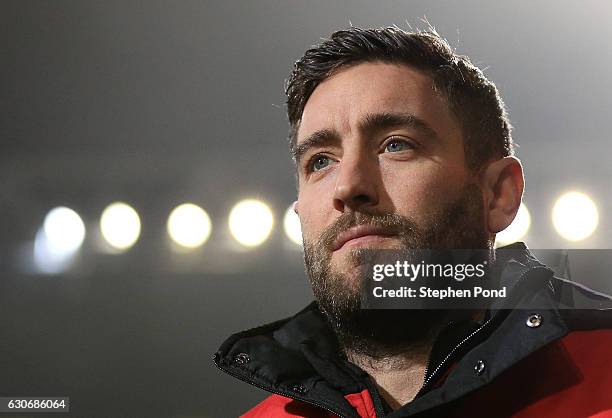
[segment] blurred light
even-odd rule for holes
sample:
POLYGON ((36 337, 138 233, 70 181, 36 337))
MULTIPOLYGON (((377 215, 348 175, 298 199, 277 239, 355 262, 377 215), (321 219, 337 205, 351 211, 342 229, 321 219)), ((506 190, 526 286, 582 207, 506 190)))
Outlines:
POLYGON ((66 253, 58 252, 49 241, 42 227, 37 232, 35 237, 33 253, 34 261, 37 271, 47 274, 57 274, 66 270, 69 266, 75 253, 66 253))
POLYGON ((230 232, 237 241, 243 245, 249 247, 253 247, 262 244, 268 237, 271 233, 274 221, 272 212, 266 204, 257 200, 243 200, 236 204, 231 211, 229 217, 229 224, 230 232))
POLYGON ((302 238, 300 221, 298 215, 294 212, 292 204, 287 210, 285 214, 283 223, 285 232, 288 238, 293 242, 299 245, 303 245, 302 238))
POLYGON ((198 247, 204 244, 209 238, 211 231, 211 221, 209 216, 203 209, 196 205, 189 203, 185 203, 175 208, 171 213, 168 219, 167 226, 167 230, 169 235, 174 242, 183 247, 190 248, 198 247))
POLYGON ((522 202, 516 216, 512 223, 505 229, 496 235, 496 242, 502 245, 510 244, 520 240, 526 235, 530 227, 531 221, 530 214, 525 204, 522 202))
POLYGON ((43 230, 48 244, 53 252, 58 253, 70 254, 78 250, 83 243, 85 236, 85 226, 80 216, 73 210, 66 207, 58 207, 51 210, 45 218, 43 225, 43 230))
POLYGON ((553 224, 558 233, 564 238, 570 241, 580 241, 590 236, 596 229, 598 222, 598 211, 593 201, 585 194, 578 192, 568 192, 561 196, 554 205, 552 216, 553 224))
POLYGON ((51 210, 46 216, 42 227, 37 232, 34 243, 34 261, 38 270, 43 273, 52 274, 60 273, 66 270, 70 265, 73 260, 74 256, 83 244, 85 236, 85 226, 79 215, 71 209, 64 207, 58 207, 51 210))
POLYGON ((141 223, 137 212, 130 206, 121 202, 115 202, 110 205, 103 211, 100 222, 100 227, 102 235, 108 244, 114 248, 123 251, 128 249, 134 245, 139 237, 141 229, 141 223))

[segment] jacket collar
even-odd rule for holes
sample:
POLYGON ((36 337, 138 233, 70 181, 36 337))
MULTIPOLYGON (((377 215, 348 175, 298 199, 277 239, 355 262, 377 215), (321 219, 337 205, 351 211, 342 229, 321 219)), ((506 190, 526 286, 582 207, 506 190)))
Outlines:
MULTIPOLYGON (((532 256, 524 244, 518 243, 505 248, 513 251, 504 252, 506 259, 498 259, 497 265, 503 265, 501 279, 511 294, 536 298, 539 306, 548 308, 531 311, 498 309, 492 310, 483 325, 467 328, 457 335, 452 333, 447 342, 437 341, 430 362, 435 365, 429 370, 427 383, 416 399, 393 413, 393 417, 407 416, 459 397, 484 385, 506 369, 542 346, 564 335, 568 332, 555 307, 555 302, 547 285, 553 273, 532 256), (529 315, 540 315, 543 321, 536 331, 525 325, 529 315), (441 385, 433 385, 444 373, 446 377, 441 385)), ((367 373, 340 358, 333 334, 315 301, 301 311, 291 317, 233 335, 224 342, 214 356, 214 361, 219 368, 233 376, 267 391, 311 403, 341 416, 350 417, 357 415, 343 396, 366 389, 367 373)))

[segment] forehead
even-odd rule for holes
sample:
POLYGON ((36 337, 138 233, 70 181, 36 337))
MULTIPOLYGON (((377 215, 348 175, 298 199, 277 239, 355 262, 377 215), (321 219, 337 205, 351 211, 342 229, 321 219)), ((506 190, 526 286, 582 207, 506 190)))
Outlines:
POLYGON ((447 136, 453 132, 457 133, 458 125, 451 114, 446 103, 434 89, 432 80, 428 74, 404 64, 393 64, 378 62, 368 62, 342 69, 319 84, 312 93, 305 106, 298 132, 298 143, 311 133, 323 129, 332 129, 341 134, 348 135, 355 129, 364 115, 383 112, 412 114, 424 120, 441 136, 447 136))

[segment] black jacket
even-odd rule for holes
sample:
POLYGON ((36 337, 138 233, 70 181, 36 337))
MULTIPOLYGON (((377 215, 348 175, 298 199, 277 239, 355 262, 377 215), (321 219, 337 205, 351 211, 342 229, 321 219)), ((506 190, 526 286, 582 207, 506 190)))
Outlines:
POLYGON ((424 384, 414 400, 392 413, 365 372, 341 356, 332 331, 314 302, 292 317, 233 335, 224 342, 214 356, 215 365, 230 375, 274 394, 244 416, 250 417, 329 416, 350 417, 519 416, 523 417, 548 416, 582 417, 609 410, 612 418, 612 299, 554 276, 553 272, 533 257, 524 244, 518 243, 510 247, 516 250, 509 259, 501 260, 504 267, 501 279, 508 286, 515 301, 530 301, 541 307, 536 310, 510 309, 490 309, 482 323, 466 322, 449 327, 438 336, 429 359, 424 384), (575 298, 587 299, 596 309, 580 310, 570 309, 575 298))

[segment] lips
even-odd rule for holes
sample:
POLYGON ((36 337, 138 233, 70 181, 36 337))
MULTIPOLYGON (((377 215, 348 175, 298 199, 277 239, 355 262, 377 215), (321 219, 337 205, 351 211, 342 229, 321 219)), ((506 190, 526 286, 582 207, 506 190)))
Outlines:
POLYGON ((363 237, 372 236, 390 236, 394 235, 389 230, 382 227, 369 225, 359 225, 341 233, 337 237, 333 244, 332 251, 336 251, 343 247, 346 243, 352 240, 363 237))

